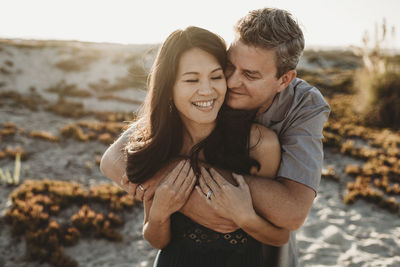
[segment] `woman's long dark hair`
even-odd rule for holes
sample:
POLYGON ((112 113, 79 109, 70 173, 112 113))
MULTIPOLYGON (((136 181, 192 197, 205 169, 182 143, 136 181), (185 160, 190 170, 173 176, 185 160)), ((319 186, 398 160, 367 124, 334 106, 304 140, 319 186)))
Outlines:
MULTIPOLYGON (((193 26, 182 30, 177 30, 170 34, 159 50, 150 74, 148 86, 149 90, 137 120, 133 122, 134 132, 125 148, 127 159, 126 173, 130 181, 134 183, 142 183, 153 176, 165 163, 179 155, 183 145, 183 125, 179 115, 172 102, 172 92, 176 79, 181 55, 192 48, 198 48, 214 56, 224 70, 227 60, 226 45, 223 39, 217 35, 207 30, 193 26)), ((191 162, 197 171, 197 156, 200 150, 204 149, 206 161, 212 164, 241 172, 248 171, 250 167, 259 164, 249 157, 248 144, 251 122, 248 115, 244 116, 239 112, 234 112, 224 104, 217 117, 217 125, 210 136, 192 148, 191 162), (238 170, 237 166, 241 166, 242 170, 238 170)))

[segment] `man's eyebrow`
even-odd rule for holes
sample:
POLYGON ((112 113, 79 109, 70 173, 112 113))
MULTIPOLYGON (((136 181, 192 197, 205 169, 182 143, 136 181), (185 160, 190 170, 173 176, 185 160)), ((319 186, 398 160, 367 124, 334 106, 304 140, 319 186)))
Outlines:
POLYGON ((259 71, 253 70, 249 70, 246 69, 242 71, 244 72, 251 75, 261 76, 261 73, 259 71))

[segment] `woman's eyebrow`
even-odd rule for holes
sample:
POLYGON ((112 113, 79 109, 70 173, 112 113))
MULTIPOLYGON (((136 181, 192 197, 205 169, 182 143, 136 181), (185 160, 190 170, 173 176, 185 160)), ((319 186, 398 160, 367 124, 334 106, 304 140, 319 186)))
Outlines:
POLYGON ((213 73, 220 70, 223 71, 222 67, 219 67, 215 69, 210 73, 213 73))
POLYGON ((200 74, 197 72, 186 72, 182 74, 182 76, 187 75, 196 74, 200 74))
MULTIPOLYGON (((191 72, 186 72, 182 74, 182 76, 187 75, 199 74, 198 72, 190 71, 191 72)), ((215 69, 210 72, 213 73, 217 71, 222 70, 222 67, 219 67, 215 69)))

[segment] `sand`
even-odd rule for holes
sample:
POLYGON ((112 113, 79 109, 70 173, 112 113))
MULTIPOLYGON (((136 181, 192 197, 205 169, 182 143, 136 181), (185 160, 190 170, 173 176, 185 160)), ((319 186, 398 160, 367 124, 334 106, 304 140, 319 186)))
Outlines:
MULTIPOLYGON (((364 201, 358 201, 352 205, 347 205, 342 202, 341 197, 345 189, 345 182, 351 178, 344 174, 345 165, 356 161, 325 148, 324 168, 332 164, 342 180, 338 182, 322 178, 319 191, 309 215, 304 224, 297 232, 297 240, 300 266, 400 266, 400 217, 364 201)), ((10 44, 10 40, 3 40, 0 45, 0 92, 13 91, 26 95, 33 90, 51 103, 57 102, 58 95, 45 90, 62 82, 68 84, 75 84, 78 88, 90 91, 93 96, 86 98, 67 97, 68 101, 82 102, 86 110, 136 111, 140 105, 113 100, 102 101, 96 97, 100 94, 89 85, 106 80, 108 85, 117 83, 119 78, 127 76, 130 62, 125 60, 136 53, 140 55, 155 46, 132 46, 108 44, 96 44, 72 42, 21 42, 10 44), (68 71, 55 67, 58 62, 86 58, 82 63, 85 67, 79 70, 68 71)), ((108 146, 97 141, 81 142, 71 139, 64 139, 57 143, 29 138, 19 133, 14 136, 3 138, 0 142, 0 149, 4 149, 7 145, 21 145, 29 154, 28 160, 22 162, 21 180, 49 178, 60 180, 77 181, 87 186, 110 182, 99 170, 94 158, 101 155, 108 146)), ((141 229, 143 214, 142 207, 139 203, 132 211, 122 213, 126 223, 119 231, 123 236, 123 242, 115 243, 100 239, 81 239, 76 246, 65 248, 67 254, 77 260, 80 266, 151 266, 156 252, 141 236, 141 229)), ((76 122, 76 119, 58 116, 42 109, 33 112, 25 107, 16 105, 9 99, 0 99, 0 124, 10 121, 27 131, 46 130, 57 136, 60 135, 60 128, 70 122, 76 122)), ((24 261, 25 245, 23 238, 12 238, 9 232, 10 227, 0 218, 0 267, 29 266, 48 266, 50 265, 24 261)), ((142 88, 134 86, 110 92, 114 95, 141 102, 146 93, 142 88)), ((0 211, 1 217, 9 205, 8 196, 15 187, 0 185, 0 211)), ((139 59, 147 69, 150 65, 154 54, 154 50, 139 59)), ((14 162, 10 159, 0 159, 0 168, 12 170, 14 162)), ((300 65, 311 69, 319 67, 303 59, 300 65)), ((95 120, 89 116, 79 120, 95 120)))

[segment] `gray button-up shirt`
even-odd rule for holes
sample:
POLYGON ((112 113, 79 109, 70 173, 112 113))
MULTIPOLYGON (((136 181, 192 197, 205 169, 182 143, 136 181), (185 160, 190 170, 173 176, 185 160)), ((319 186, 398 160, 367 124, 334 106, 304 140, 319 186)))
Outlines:
MULTIPOLYGON (((287 178, 303 184, 311 188, 317 192, 321 177, 321 172, 323 160, 322 130, 324 125, 328 118, 330 111, 329 106, 318 89, 310 85, 299 78, 295 78, 289 86, 280 93, 276 95, 273 102, 267 111, 259 116, 257 120, 259 123, 273 130, 278 136, 281 146, 281 161, 277 176, 287 178)), ((289 243, 279 248, 271 246, 264 245, 264 253, 266 257, 266 266, 271 266, 288 267, 297 266, 297 254, 295 240, 295 233, 291 232, 289 243)))

